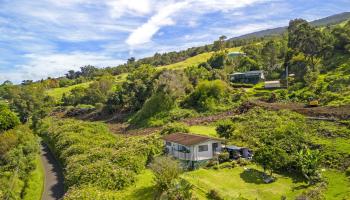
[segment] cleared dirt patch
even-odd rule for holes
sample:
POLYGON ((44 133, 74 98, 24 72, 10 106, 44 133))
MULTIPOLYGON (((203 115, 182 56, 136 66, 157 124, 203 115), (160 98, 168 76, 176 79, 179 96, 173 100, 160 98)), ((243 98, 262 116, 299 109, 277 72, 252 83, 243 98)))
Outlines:
POLYGON ((322 106, 316 107, 306 107, 305 104, 299 103, 270 103, 259 101, 255 101, 250 103, 267 109, 276 110, 286 109, 291 110, 310 117, 330 118, 343 119, 350 119, 350 105, 341 106, 337 107, 322 106))

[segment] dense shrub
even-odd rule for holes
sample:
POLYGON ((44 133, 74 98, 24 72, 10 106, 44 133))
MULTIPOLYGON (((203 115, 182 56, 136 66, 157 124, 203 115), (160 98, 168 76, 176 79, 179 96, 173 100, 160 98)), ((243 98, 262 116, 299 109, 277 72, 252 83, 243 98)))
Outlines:
POLYGON ((232 121, 230 120, 221 120, 223 121, 219 121, 216 129, 217 132, 220 137, 227 139, 231 138, 233 135, 234 129, 234 125, 232 121))
POLYGON ((219 162, 217 160, 211 159, 213 160, 209 160, 206 165, 207 168, 211 168, 211 167, 219 165, 219 162))
POLYGON ((174 99, 170 96, 168 94, 161 92, 159 92, 154 94, 146 101, 141 110, 139 110, 131 120, 130 123, 136 125, 147 125, 148 120, 152 117, 159 113, 164 112, 168 112, 174 105, 174 99))
POLYGON ((226 168, 230 169, 235 167, 235 162, 226 162, 219 165, 220 170, 221 169, 225 169, 226 168))
POLYGON ((0 107, 0 134, 3 131, 5 131, 13 128, 18 125, 19 125, 20 122, 19 119, 16 114, 11 111, 8 109, 1 109, 0 107))
POLYGON ((101 189, 96 187, 88 186, 84 187, 80 187, 82 188, 75 187, 71 188, 65 195, 64 199, 67 200, 108 200, 116 200, 120 198, 115 192, 111 191, 101 191, 101 189))
MULTIPOLYGON (((51 149, 53 150, 65 169, 65 183, 68 188, 78 187, 84 192, 86 185, 88 191, 90 186, 104 193, 107 190, 118 190, 130 185, 135 182, 135 175, 143 170, 153 155, 160 153, 160 142, 151 136, 132 139, 128 139, 121 137, 117 137, 110 134, 107 127, 101 123, 95 123, 83 122, 75 120, 62 120, 51 118, 46 120, 41 132, 42 135, 50 145, 51 149)), ((79 194, 72 192, 72 194, 67 193, 74 196, 79 194)))
POLYGON ((213 189, 211 190, 207 193, 207 198, 211 200, 221 200, 225 199, 219 194, 220 193, 216 190, 213 189))
POLYGON ((187 133, 189 132, 189 128, 186 124, 180 123, 172 123, 168 124, 164 127, 160 133, 162 135, 167 135, 173 133, 187 133))
POLYGON ((200 83, 199 84, 195 89, 195 90, 184 102, 184 106, 186 107, 190 107, 194 108, 199 111, 213 111, 222 109, 223 106, 231 102, 229 101, 232 100, 228 98, 229 90, 229 89, 228 85, 224 82, 220 80, 217 80, 213 81, 204 81, 200 83))
MULTIPOLYGON (((225 52, 216 52, 218 53, 214 53, 212 57, 209 58, 207 62, 210 66, 211 68, 218 69, 222 69, 224 68, 227 57, 227 53, 225 52)), ((206 67, 208 66, 203 66, 206 67)))
POLYGON ((39 152, 39 148, 37 138, 27 126, 19 126, 14 129, 5 132, 0 135, 0 196, 2 195, 4 199, 21 199, 21 196, 26 188, 26 184, 28 180, 28 176, 32 170, 34 170, 36 166, 35 161, 37 156, 39 152))
POLYGON ((162 196, 163 193, 168 191, 173 185, 174 181, 179 178, 179 177, 183 170, 182 169, 180 163, 176 160, 170 157, 158 157, 154 159, 154 160, 150 165, 150 169, 153 171, 154 175, 154 180, 156 184, 156 196, 162 196))
POLYGON ((225 151, 226 152, 223 152, 218 155, 218 159, 220 163, 226 162, 229 161, 229 153, 225 151))

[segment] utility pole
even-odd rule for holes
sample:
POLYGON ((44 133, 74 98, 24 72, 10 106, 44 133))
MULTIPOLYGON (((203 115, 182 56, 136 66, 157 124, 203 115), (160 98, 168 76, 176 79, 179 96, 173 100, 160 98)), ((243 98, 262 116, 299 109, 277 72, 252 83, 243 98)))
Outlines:
POLYGON ((286 85, 288 90, 289 85, 288 80, 289 75, 288 72, 288 64, 286 67, 286 85))

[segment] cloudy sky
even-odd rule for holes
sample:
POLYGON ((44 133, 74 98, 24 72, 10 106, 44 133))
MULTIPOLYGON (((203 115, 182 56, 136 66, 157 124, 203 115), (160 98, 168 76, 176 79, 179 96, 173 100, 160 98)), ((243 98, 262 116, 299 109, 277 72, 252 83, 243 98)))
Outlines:
POLYGON ((139 58, 152 55, 156 52, 167 52, 210 43, 221 35, 231 37, 269 28, 287 25, 289 20, 295 18, 301 18, 312 20, 343 12, 350 11, 350 0, 344 0, 226 0, 0 0, 0 83, 6 80, 17 82, 26 79, 37 79, 60 76, 70 69, 78 70, 80 66, 89 64, 101 67, 110 66, 116 66, 132 56, 139 58))

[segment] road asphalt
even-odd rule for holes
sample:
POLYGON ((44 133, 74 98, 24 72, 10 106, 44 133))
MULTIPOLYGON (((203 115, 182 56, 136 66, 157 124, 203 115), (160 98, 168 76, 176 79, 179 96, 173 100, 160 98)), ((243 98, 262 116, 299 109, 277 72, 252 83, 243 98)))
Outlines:
POLYGON ((63 173, 62 169, 52 153, 46 144, 42 143, 41 148, 41 157, 44 168, 45 173, 45 177, 44 188, 42 196, 42 200, 58 200, 63 199, 64 193, 64 180, 63 173))

